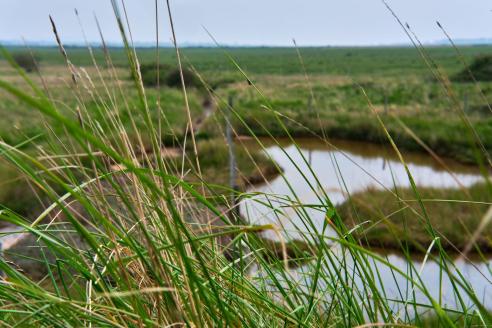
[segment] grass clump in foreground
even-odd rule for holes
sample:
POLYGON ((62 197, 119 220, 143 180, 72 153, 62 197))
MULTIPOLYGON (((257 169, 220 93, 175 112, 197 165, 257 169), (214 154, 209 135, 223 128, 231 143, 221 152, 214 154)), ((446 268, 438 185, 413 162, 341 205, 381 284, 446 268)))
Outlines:
MULTIPOLYGON (((375 190, 371 189, 351 195, 350 199, 337 207, 340 215, 350 227, 355 227, 364 222, 364 226, 356 230, 355 235, 364 244, 385 249, 400 250, 403 245, 413 250, 425 253, 434 238, 428 231, 418 201, 410 188, 398 188, 394 190, 375 190)), ((460 189, 419 188, 420 197, 425 204, 427 216, 432 226, 441 240, 442 247, 452 252, 463 250, 468 246, 473 234, 480 226, 489 206, 490 196, 488 186, 484 183, 478 183, 468 188, 460 189)), ((492 225, 486 225, 476 241, 476 245, 472 250, 488 253, 492 250, 492 225)))
MULTIPOLYGON (((13 264, 0 259, 0 268, 8 277, 0 282, 0 313, 5 323, 29 326, 157 327, 174 325, 191 326, 283 326, 355 326, 387 324, 397 326, 422 323, 421 313, 435 316, 441 326, 454 327, 459 324, 454 320, 456 313, 479 318, 485 324, 492 324, 492 317, 463 276, 456 273, 444 248, 439 243, 436 259, 442 274, 454 282, 448 292, 459 302, 451 309, 429 292, 427 282, 421 280, 413 262, 408 262, 405 268, 396 267, 385 258, 362 247, 354 238, 322 189, 311 186, 334 229, 334 234, 329 236, 318 230, 305 209, 311 206, 296 199, 283 199, 285 206, 294 209, 307 230, 301 237, 312 241, 309 247, 293 242, 300 254, 313 259, 303 264, 302 271, 291 271, 286 259, 268 255, 285 249, 287 243, 280 238, 280 245, 258 237, 257 232, 279 230, 273 225, 251 226, 236 214, 228 199, 231 190, 214 184, 206 168, 223 165, 226 158, 215 141, 199 142, 187 133, 177 136, 166 122, 166 112, 150 101, 138 73, 137 59, 133 50, 125 47, 134 79, 133 89, 138 106, 113 101, 115 93, 124 100, 129 96, 119 88, 120 80, 114 77, 106 81, 106 88, 96 89, 76 67, 69 66, 74 72, 73 96, 78 98, 80 90, 87 88, 94 97, 90 110, 82 101, 66 110, 25 76, 24 88, 0 79, 0 88, 42 115, 48 125, 46 143, 29 151, 0 140, 0 155, 40 189, 39 194, 51 201, 41 214, 31 220, 9 209, 0 211, 0 219, 19 228, 32 239, 39 251, 34 260, 45 267, 46 273, 39 281, 22 272, 13 264), (399 288, 407 288, 404 293, 389 295, 378 270, 384 267, 400 280, 399 288), (180 157, 161 156, 163 130, 174 136, 181 150, 180 157), (106 98, 98 97, 98 92, 106 92, 106 98)), ((253 162, 240 169, 253 171, 268 159, 244 153, 238 157, 253 162)), ((253 138, 257 136, 235 108, 231 108, 231 114, 253 138)), ((288 130, 273 108, 265 104, 264 111, 272 114, 279 129, 288 130)), ((183 101, 183 117, 189 117, 192 111, 183 101)), ((270 205, 271 211, 281 216, 284 208, 270 205)), ((115 9, 119 27, 126 26, 115 9)), ((225 103, 220 94, 212 94, 216 101, 225 103)), ((185 130, 192 131, 191 122, 186 120, 185 130)), ((122 39, 128 44, 122 27, 122 39)))

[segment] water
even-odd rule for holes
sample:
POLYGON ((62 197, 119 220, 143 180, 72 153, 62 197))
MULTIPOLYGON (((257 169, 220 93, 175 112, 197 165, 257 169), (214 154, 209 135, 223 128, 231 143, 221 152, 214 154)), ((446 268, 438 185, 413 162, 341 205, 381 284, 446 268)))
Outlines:
MULTIPOLYGON (((284 178, 279 176, 264 184, 252 187, 247 191, 261 194, 241 202, 241 211, 253 224, 262 224, 273 223, 279 227, 286 238, 298 238, 300 234, 309 235, 314 230, 321 231, 325 219, 326 211, 322 204, 327 204, 320 195, 326 194, 335 205, 347 200, 347 195, 369 189, 392 189, 395 185, 401 187, 410 187, 410 182, 404 167, 391 148, 368 144, 342 141, 334 142, 336 148, 329 146, 324 142, 308 139, 297 140, 300 151, 293 145, 285 141, 281 142, 281 148, 269 141, 263 141, 268 145, 266 152, 284 169, 284 178), (315 227, 304 224, 306 215, 310 217, 315 227), (310 206, 303 213, 299 208, 298 203, 310 206), (262 203, 270 201, 276 211, 262 203)), ((484 180, 477 168, 466 166, 450 161, 445 162, 445 168, 431 157, 424 154, 404 154, 405 160, 416 184, 421 187, 452 188, 467 187, 484 180)), ((472 285, 479 299, 492 308, 492 277, 490 271, 490 262, 474 262, 463 260, 456 260, 454 265, 472 285)), ((421 270, 420 277, 435 299, 442 298, 442 303, 454 307, 457 303, 448 278, 444 277, 440 288, 439 264, 428 260, 421 270)), ((373 268, 377 267, 384 282, 384 288, 389 298, 401 299, 401 293, 410 291, 403 276, 394 278, 391 270, 383 265, 373 263, 373 268)), ((399 254, 386 254, 386 259, 405 273, 409 267, 408 261, 399 254)), ((294 276, 302 281, 304 270, 308 270, 309 266, 295 269, 294 276)), ((413 264, 419 271, 422 265, 422 259, 414 259, 413 264)), ((422 293, 416 291, 418 301, 428 303, 422 293)), ((267 237, 278 238, 277 234, 270 232, 267 237)), ((330 230, 325 233, 330 236, 334 236, 335 232, 330 230)), ((339 248, 339 257, 343 256, 339 248)))
POLYGON ((7 249, 13 246, 19 240, 24 236, 28 234, 22 232, 22 228, 15 226, 9 225, 9 226, 1 228, 0 229, 0 253, 2 249, 7 249))
MULTIPOLYGON (((285 198, 304 204, 321 204, 325 201, 319 199, 324 191, 335 205, 345 201, 347 195, 373 188, 378 189, 391 189, 395 186, 409 187, 410 183, 404 167, 390 148, 370 144, 341 141, 336 142, 337 150, 320 141, 308 139, 299 139, 300 154, 294 145, 286 143, 282 144, 283 150, 277 146, 269 146, 266 151, 284 170, 284 178, 279 176, 265 184, 255 186, 247 191, 279 196, 283 198, 267 197, 271 202, 279 206, 283 205, 285 198), (285 179, 289 182, 293 192, 289 189, 285 179)), ((461 186, 466 187, 483 180, 478 169, 453 162, 446 162, 447 171, 428 156, 420 154, 412 154, 404 157, 406 162, 416 184, 421 187, 456 188, 461 186)), ((281 225, 293 238, 299 229, 304 233, 309 233, 297 220, 296 208, 290 206, 284 207, 280 218, 270 208, 257 203, 266 200, 266 196, 260 195, 253 200, 243 202, 242 210, 252 222, 257 224, 274 223, 281 225)), ((319 230, 322 229, 325 212, 318 207, 305 209, 319 230)))

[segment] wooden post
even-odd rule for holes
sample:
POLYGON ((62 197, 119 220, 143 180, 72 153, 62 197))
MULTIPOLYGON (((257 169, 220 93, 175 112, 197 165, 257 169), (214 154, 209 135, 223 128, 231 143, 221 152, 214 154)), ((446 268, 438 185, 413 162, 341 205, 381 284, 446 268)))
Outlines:
MULTIPOLYGON (((242 224, 240 215, 237 198, 238 187, 236 183, 237 175, 237 171, 236 173, 237 166, 234 148, 234 142, 232 132, 231 112, 234 105, 233 99, 233 94, 229 94, 228 101, 228 106, 225 113, 226 123, 226 137, 228 146, 229 158, 229 185, 231 190, 230 201, 230 206, 229 217, 232 224, 242 224)), ((238 258, 241 260, 237 264, 238 269, 243 273, 244 269, 242 239, 242 237, 233 244, 229 256, 232 261, 238 258)))
MULTIPOLYGON (((311 93, 308 99, 308 111, 309 113, 313 113, 314 112, 313 103, 313 96, 311 93)), ((312 164, 312 150, 308 150, 308 161, 310 167, 312 164)))
POLYGON ((236 196, 237 186, 236 181, 237 177, 236 172, 236 161, 234 147, 234 142, 232 134, 232 126, 231 117, 230 113, 233 107, 233 96, 231 93, 228 98, 228 107, 226 111, 226 137, 228 146, 229 158, 229 186, 231 190, 230 204, 231 208, 234 208, 234 211, 231 211, 231 220, 237 220, 238 217, 234 218, 234 214, 239 214, 236 205, 236 196))

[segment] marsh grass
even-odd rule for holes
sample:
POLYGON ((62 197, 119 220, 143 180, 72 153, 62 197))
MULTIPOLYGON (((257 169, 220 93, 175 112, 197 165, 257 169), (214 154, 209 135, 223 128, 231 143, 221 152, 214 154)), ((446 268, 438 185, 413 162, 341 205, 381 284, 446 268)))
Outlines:
MULTIPOLYGON (((59 327, 72 326, 106 327, 179 326, 359 326, 384 323, 394 326, 423 325, 422 313, 435 317, 439 325, 450 327, 475 324, 492 324, 492 317, 464 276, 455 270, 453 262, 439 239, 420 191, 413 183, 410 191, 418 205, 407 215, 415 215, 432 241, 426 260, 434 260, 439 264, 440 275, 449 277, 457 306, 451 308, 430 293, 426 282, 419 278, 419 269, 410 260, 405 269, 398 268, 385 257, 363 247, 345 224, 311 169, 298 172, 317 196, 326 217, 322 231, 317 230, 299 196, 292 190, 294 198, 282 200, 296 209, 296 214, 306 229, 301 243, 285 241, 282 237, 275 245, 257 235, 268 230, 282 236, 276 225, 253 226, 235 211, 227 196, 234 191, 225 186, 218 186, 207 180, 206 166, 222 165, 226 158, 212 154, 222 147, 217 139, 202 143, 194 140, 192 120, 184 120, 184 133, 177 134, 168 119, 164 95, 161 101, 150 101, 149 91, 144 88, 138 59, 129 39, 125 10, 112 1, 121 34, 138 104, 131 104, 121 86, 120 78, 108 52, 101 58, 93 58, 94 76, 86 75, 64 55, 72 82, 68 85, 76 103, 66 111, 22 71, 18 70, 27 87, 21 87, 0 79, 0 88, 40 114, 48 129, 45 143, 34 151, 24 151, 20 144, 0 140, 0 154, 39 190, 38 194, 50 203, 37 217, 29 219, 13 209, 4 208, 0 212, 1 220, 19 228, 31 237, 33 244, 28 259, 36 262, 46 273, 38 280, 2 259, 0 265, 7 278, 0 283, 0 316, 6 325, 59 327), (379 271, 383 266, 405 281, 399 299, 389 299, 379 271), (289 268, 288 256, 268 256, 273 252, 287 253, 287 246, 308 258, 303 267, 301 278, 289 268), (164 144, 162 131, 176 137, 174 141, 181 151, 179 159, 149 154, 160 154, 164 144), (80 95, 85 89, 92 100, 89 107, 80 95), (109 78, 102 78, 100 60, 109 71, 109 78), (329 226, 337 233, 329 238, 325 233, 329 226), (463 322, 454 320, 457 314, 471 319, 463 322), (94 87, 93 80, 99 80, 99 87, 94 87), (416 290, 422 295, 417 301, 416 290)), ((264 129, 261 134, 273 137, 272 124, 290 138, 291 130, 285 119, 225 48, 226 56, 262 100, 262 109, 272 121, 260 121, 258 126, 264 129)), ((206 88, 218 106, 219 116, 229 110, 234 119, 234 134, 247 134, 264 149, 258 134, 238 110, 229 106, 220 91, 206 88)), ((251 171, 269 161, 245 150, 240 155, 251 171)), ((404 159, 385 124, 375 111, 377 123, 403 163, 404 159)), ((183 82, 183 111, 180 118, 190 115, 193 111, 183 82)), ((3 54, 17 70, 17 66, 4 49, 3 54)), ((271 210, 280 216, 282 210, 270 204, 271 210)), ((473 149, 483 150, 472 141, 473 149)), ((252 197, 247 193, 240 193, 241 197, 252 197)))
MULTIPOLYGON (((398 188, 394 192, 371 189, 351 195, 350 200, 337 207, 340 214, 349 225, 356 226, 368 220, 374 223, 374 227, 369 227, 357 233, 358 238, 372 246, 390 249, 400 249, 402 244, 406 244, 415 251, 428 252, 423 245, 430 245, 433 239, 419 222, 419 216, 411 214, 417 210, 418 205, 410 188, 398 188), (405 200, 406 205, 402 208, 401 199, 405 200), (379 220, 385 220, 385 224, 378 224, 379 220)), ((462 189, 454 188, 419 188, 420 194, 424 203, 433 227, 442 239, 442 246, 451 253, 465 249, 469 243, 473 232, 478 229, 487 210, 490 206, 490 197, 489 190, 484 183, 478 183, 470 187, 462 189)), ((491 227, 487 226, 482 232, 474 248, 477 252, 490 253, 492 232, 491 227)))

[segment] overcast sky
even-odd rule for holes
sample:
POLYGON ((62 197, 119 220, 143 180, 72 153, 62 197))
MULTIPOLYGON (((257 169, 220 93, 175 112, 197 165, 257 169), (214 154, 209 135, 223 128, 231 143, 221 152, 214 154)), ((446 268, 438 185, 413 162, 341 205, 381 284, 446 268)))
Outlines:
MULTIPOLYGON (((179 43, 205 44, 213 42, 201 26, 206 27, 220 43, 232 45, 291 45, 294 37, 300 45, 373 45, 403 43, 408 42, 406 36, 380 0, 170 0, 179 43)), ((106 39, 110 42, 120 42, 110 0, 0 0, 0 41, 20 41, 22 36, 31 42, 54 41, 47 15, 52 14, 65 44, 82 42, 82 34, 73 10, 78 9, 86 33, 90 41, 99 41, 93 13, 98 16, 106 39)), ((455 39, 492 38, 492 0, 386 0, 402 20, 409 23, 423 42, 431 42, 445 38, 434 22, 439 21, 455 39)), ((125 0, 134 39, 139 42, 155 42, 154 0, 125 0)), ((164 0, 159 0, 161 32, 161 40, 166 43, 171 39, 164 0)))

